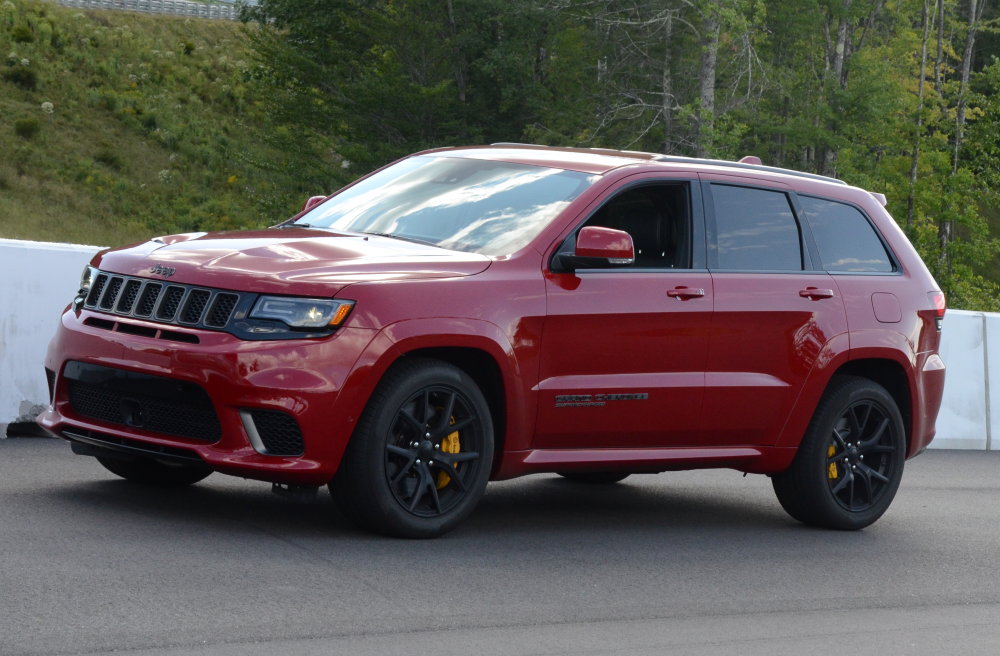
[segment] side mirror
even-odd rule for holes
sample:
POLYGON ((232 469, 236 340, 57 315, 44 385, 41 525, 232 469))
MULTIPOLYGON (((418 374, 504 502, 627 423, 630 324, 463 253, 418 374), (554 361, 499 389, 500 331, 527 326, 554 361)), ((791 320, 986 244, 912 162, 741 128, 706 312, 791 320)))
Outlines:
POLYGON ((571 272, 581 268, 607 268, 632 265, 635 258, 634 245, 631 237, 627 232, 610 228, 594 226, 586 226, 577 233, 574 245, 573 234, 568 238, 553 259, 553 272, 571 272))
POLYGON ((309 210, 326 200, 327 196, 312 196, 306 200, 300 212, 301 213, 309 210))

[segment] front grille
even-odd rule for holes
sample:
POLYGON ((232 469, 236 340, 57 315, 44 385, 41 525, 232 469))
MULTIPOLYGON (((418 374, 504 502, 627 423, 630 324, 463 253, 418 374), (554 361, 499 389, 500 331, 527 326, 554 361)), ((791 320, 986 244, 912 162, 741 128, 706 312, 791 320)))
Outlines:
POLYGON ((304 441, 299 427, 295 419, 291 415, 278 411, 253 409, 248 411, 254 426, 267 455, 295 456, 304 453, 304 441))
POLYGON ((117 425, 133 427, 152 432, 215 443, 221 436, 221 427, 208 394, 197 384, 163 377, 137 373, 103 366, 71 361, 65 367, 63 377, 68 382, 69 402, 74 411, 81 416, 117 425))
POLYGON ((87 309, 124 316, 128 316, 156 322, 225 331, 233 321, 247 312, 256 295, 182 284, 171 283, 131 276, 99 272, 83 304, 87 309))

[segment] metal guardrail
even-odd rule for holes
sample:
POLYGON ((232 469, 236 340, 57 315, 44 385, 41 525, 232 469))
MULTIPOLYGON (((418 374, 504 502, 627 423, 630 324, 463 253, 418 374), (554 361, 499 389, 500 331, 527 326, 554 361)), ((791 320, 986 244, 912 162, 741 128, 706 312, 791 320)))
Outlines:
POLYGON ((86 9, 98 9, 167 14, 210 19, 239 20, 239 7, 228 5, 205 4, 186 0, 54 0, 59 4, 70 7, 86 9))

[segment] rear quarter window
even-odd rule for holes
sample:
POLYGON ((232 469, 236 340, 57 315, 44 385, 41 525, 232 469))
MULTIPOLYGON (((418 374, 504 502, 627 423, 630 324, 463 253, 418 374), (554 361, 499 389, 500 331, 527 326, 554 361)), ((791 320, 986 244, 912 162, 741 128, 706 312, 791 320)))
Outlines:
POLYGON ((869 220, 860 210, 844 203, 819 198, 799 196, 805 218, 810 227, 825 270, 831 272, 855 272, 884 273, 893 272, 895 267, 882 241, 869 220))

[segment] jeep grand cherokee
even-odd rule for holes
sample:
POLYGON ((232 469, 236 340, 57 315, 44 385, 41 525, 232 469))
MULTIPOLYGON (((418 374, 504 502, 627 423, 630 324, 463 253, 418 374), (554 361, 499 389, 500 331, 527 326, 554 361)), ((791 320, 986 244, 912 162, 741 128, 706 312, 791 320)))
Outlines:
POLYGON ((780 505, 802 523, 842 529, 865 528, 884 513, 899 487, 905 460, 923 451, 933 437, 946 369, 938 352, 945 297, 886 209, 884 197, 829 178, 763 166, 754 157, 735 162, 614 151, 500 145, 426 151, 392 163, 326 198, 312 197, 298 216, 267 230, 173 235, 98 253, 84 272, 79 294, 63 315, 46 361, 52 403, 39 423, 123 478, 144 484, 179 485, 197 482, 213 471, 272 482, 277 490, 311 490, 327 484, 340 508, 358 524, 383 533, 414 537, 440 536, 470 514, 489 481, 549 471, 583 483, 611 484, 631 474, 718 466, 771 476, 780 505))

